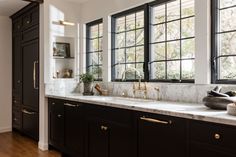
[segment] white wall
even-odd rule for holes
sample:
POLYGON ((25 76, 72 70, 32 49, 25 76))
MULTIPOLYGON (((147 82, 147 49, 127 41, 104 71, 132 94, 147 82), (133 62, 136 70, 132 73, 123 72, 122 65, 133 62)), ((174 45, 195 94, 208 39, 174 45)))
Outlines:
POLYGON ((12 43, 11 37, 12 39, 11 32, 11 21, 9 17, 6 17, 0 16, 0 73, 1 71, 0 78, 0 133, 3 132, 11 131, 11 118, 11 111, 12 107, 11 103, 12 89, 11 83, 12 77, 12 51, 11 47, 12 47, 11 41, 12 43))

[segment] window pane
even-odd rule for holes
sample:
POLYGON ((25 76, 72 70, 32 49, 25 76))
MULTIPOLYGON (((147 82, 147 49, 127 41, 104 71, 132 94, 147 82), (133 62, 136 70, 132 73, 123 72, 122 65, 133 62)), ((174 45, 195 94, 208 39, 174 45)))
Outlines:
POLYGON ((99 69, 97 69, 98 73, 98 79, 102 79, 102 66, 98 66, 97 68, 99 69))
POLYGON ((165 69, 165 62, 155 62, 151 64, 151 79, 161 79, 161 80, 165 79, 165 72, 166 74, 165 69))
POLYGON ((165 11, 165 5, 162 5, 154 7, 152 11, 153 11, 152 22, 152 24, 156 24, 165 22, 165 13, 166 9, 165 11))
POLYGON ((126 16, 126 30, 136 29, 135 28, 135 14, 131 14, 131 15, 126 16))
POLYGON ((222 79, 236 79, 236 57, 221 57, 219 60, 219 64, 220 74, 219 78, 222 79))
POLYGON ((120 32, 125 30, 125 17, 120 17, 122 18, 117 18, 116 21, 116 32, 120 32))
MULTIPOLYGON (((144 79, 143 66, 143 64, 136 64, 136 69, 141 73, 139 74, 143 77, 141 78, 144 79)), ((140 79, 139 78, 138 76, 136 72, 136 79, 140 79)))
POLYGON ((236 7, 232 8, 226 9, 220 11, 220 31, 224 31, 235 30, 236 28, 236 23, 235 19, 236 15, 236 7))
POLYGON ((180 39, 180 21, 177 21, 173 22, 167 23, 167 40, 171 40, 180 39))
POLYGON ((174 19, 179 19, 180 17, 180 0, 175 0, 175 1, 168 3, 167 4, 167 21, 176 20, 174 19))
POLYGON ((153 43, 154 42, 160 42, 165 40, 165 24, 162 24, 154 26, 152 28, 152 33, 151 34, 153 43))
POLYGON ((115 54, 115 63, 125 63, 125 49, 119 49, 117 51, 116 49, 114 56, 115 54))
POLYGON ((135 31, 129 31, 131 32, 127 32, 126 37, 126 46, 134 46, 135 44, 135 31))
POLYGON ((99 24, 99 37, 102 37, 103 35, 103 24, 99 24))
POLYGON ((99 64, 98 61, 98 53, 89 53, 89 65, 98 65, 99 64))
POLYGON ((193 16, 195 14, 194 11, 195 13, 194 8, 194 0, 182 0, 181 3, 182 13, 181 17, 184 18, 184 17, 193 16))
POLYGON ((167 45, 167 58, 168 60, 173 59, 180 59, 180 41, 176 41, 172 42, 168 42, 167 45))
POLYGON ((195 28, 194 24, 195 26, 194 21, 196 19, 192 18, 189 18, 182 20, 182 26, 181 31, 182 29, 182 38, 194 37, 195 33, 195 28))
POLYGON ((182 79, 194 79, 194 70, 195 72, 194 65, 194 60, 183 60, 182 63, 182 79))
POLYGON ((144 62, 144 47, 142 46, 138 47, 136 47, 136 62, 144 62))
POLYGON ((143 45, 144 43, 144 29, 139 29, 141 30, 137 30, 136 33, 136 39, 137 37, 136 41, 136 45, 143 45))
POLYGON ((234 0, 220 0, 220 7, 222 8, 231 6, 236 5, 236 1, 234 0))
POLYGON ((135 62, 135 48, 127 48, 126 51, 126 59, 127 57, 126 62, 135 62))
MULTIPOLYGON (((128 80, 132 79, 136 79, 136 72, 134 71, 130 71, 126 72, 126 79, 128 80)), ((135 64, 127 64, 126 67, 126 69, 134 69, 135 68, 135 64)))
POLYGON ((167 79, 178 79, 179 81, 180 77, 180 61, 170 61, 168 62, 167 63, 167 79))
POLYGON ((219 35, 220 45, 220 55, 227 55, 236 54, 236 32, 231 32, 233 33, 226 33, 219 35))
POLYGON ((116 48, 125 47, 125 33, 120 33, 115 35, 116 39, 115 38, 116 45, 115 43, 116 47, 116 48))
POLYGON ((161 43, 157 44, 152 44, 151 47, 151 61, 165 60, 165 43, 161 43))
POLYGON ((182 40, 182 46, 181 44, 182 48, 182 57, 183 59, 188 58, 195 58, 195 52, 194 54, 195 50, 195 40, 194 38, 192 39, 182 40))
POLYGON ((144 26, 144 11, 143 11, 136 13, 136 28, 143 28, 144 26))
POLYGON ((103 38, 99 38, 99 51, 100 51, 104 48, 102 47, 103 45, 103 38))
POLYGON ((98 49, 98 39, 92 39, 94 40, 90 40, 90 45, 89 52, 91 52, 98 51, 99 47, 98 49))
POLYGON ((98 25, 94 25, 96 26, 91 26, 90 29, 90 38, 97 38, 98 36, 98 25))
POLYGON ((98 54, 99 60, 99 64, 101 64, 103 60, 102 52, 99 52, 98 54))
POLYGON ((118 64, 120 65, 116 65, 115 68, 115 78, 118 79, 122 79, 122 74, 125 70, 125 64, 118 64))

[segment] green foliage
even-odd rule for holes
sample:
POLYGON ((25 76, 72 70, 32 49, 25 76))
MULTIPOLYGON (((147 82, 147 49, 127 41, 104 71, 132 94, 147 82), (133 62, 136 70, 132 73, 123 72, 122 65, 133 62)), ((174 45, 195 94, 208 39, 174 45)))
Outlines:
POLYGON ((90 83, 94 81, 94 77, 93 74, 87 73, 79 75, 80 82, 86 83, 90 83))

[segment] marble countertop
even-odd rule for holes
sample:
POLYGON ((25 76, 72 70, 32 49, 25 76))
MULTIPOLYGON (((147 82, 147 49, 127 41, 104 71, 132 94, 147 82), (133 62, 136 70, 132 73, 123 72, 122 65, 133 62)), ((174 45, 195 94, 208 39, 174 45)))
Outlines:
POLYGON ((159 101, 140 99, 129 98, 119 97, 114 97, 92 96, 84 96, 77 94, 59 95, 61 94, 47 94, 46 97, 66 100, 79 102, 92 104, 111 107, 118 108, 126 109, 145 112, 153 113, 184 118, 188 119, 199 120, 209 122, 215 122, 215 123, 231 125, 236 126, 236 116, 234 116, 228 115, 226 111, 213 110, 206 107, 202 104, 187 103, 173 102, 159 101))

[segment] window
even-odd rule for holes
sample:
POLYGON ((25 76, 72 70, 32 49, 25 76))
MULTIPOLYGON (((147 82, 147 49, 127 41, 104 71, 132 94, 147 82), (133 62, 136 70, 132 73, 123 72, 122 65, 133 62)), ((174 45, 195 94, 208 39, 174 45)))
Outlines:
MULTIPOLYGON (((195 38, 195 23, 194 0, 162 0, 161 3, 157 1, 139 7, 113 16, 112 21, 112 29, 113 27, 112 36, 112 67, 113 81, 120 80, 122 77, 122 72, 129 68, 135 68, 144 74, 143 79, 146 81, 157 81, 170 82, 174 81, 181 82, 194 82, 195 38)), ((128 73, 126 80, 137 80, 135 73, 128 73)))
MULTIPOLYGON (((112 29, 113 27, 112 34, 113 39, 112 48, 112 79, 115 80, 121 80, 122 78, 122 74, 126 69, 135 68, 142 73, 143 73, 144 60, 144 11, 143 7, 141 7, 116 15, 112 16, 112 24, 113 22, 112 29)), ((127 72, 126 75, 126 80, 133 80, 137 79, 137 77, 136 73, 131 72, 127 72)))
POLYGON ((194 38, 195 34, 194 23, 195 19, 194 14, 194 0, 178 0, 158 5, 151 6, 151 24, 150 28, 151 32, 150 41, 150 80, 167 81, 175 80, 182 81, 189 81, 194 80, 194 69, 195 47, 195 40, 194 38))
POLYGON ((236 12, 236 1, 234 0, 212 0, 213 13, 212 24, 213 22, 212 33, 212 68, 212 79, 213 83, 235 83, 236 81, 236 24, 235 20, 236 12))
POLYGON ((86 33, 87 31, 86 40, 86 62, 87 72, 89 72, 93 74, 95 78, 95 80, 102 80, 102 54, 103 50, 102 48, 103 30, 103 21, 104 20, 100 19, 87 24, 87 28, 86 33))

